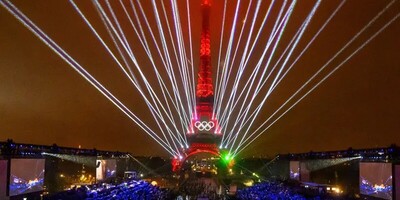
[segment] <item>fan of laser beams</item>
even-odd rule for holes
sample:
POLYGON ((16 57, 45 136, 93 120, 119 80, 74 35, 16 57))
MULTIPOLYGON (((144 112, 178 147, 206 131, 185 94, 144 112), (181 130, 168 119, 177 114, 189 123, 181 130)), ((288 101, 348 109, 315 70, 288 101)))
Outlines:
MULTIPOLYGON (((267 100, 319 35, 345 4, 346 0, 341 1, 309 41, 304 41, 303 37, 312 21, 319 14, 317 9, 325 4, 320 0, 314 1, 305 15, 295 11, 301 2, 295 0, 275 1, 270 2, 255 0, 229 2, 224 0, 220 20, 221 29, 218 40, 214 43, 218 45, 217 57, 213 57, 215 65, 215 94, 213 115, 219 120, 223 134, 220 148, 227 149, 232 156, 239 154, 310 93, 391 24, 399 18, 399 13, 394 14, 383 26, 371 34, 358 46, 342 60, 338 58, 351 45, 384 14, 395 5, 396 0, 391 1, 360 30, 276 110, 270 116, 260 116, 267 100), (299 45, 302 40, 305 46, 299 45), (339 63, 335 67, 332 63, 339 63), (256 121, 263 121, 260 125, 256 121)), ((195 95, 196 53, 192 26, 198 24, 193 21, 191 12, 199 7, 188 0, 179 3, 175 0, 165 1, 102 1, 96 0, 92 1, 93 7, 98 14, 96 19, 87 17, 84 11, 73 0, 69 1, 72 7, 104 48, 133 87, 140 94, 157 126, 149 128, 148 121, 141 119, 126 106, 80 64, 14 5, 9 0, 0 0, 0 4, 98 90, 147 134, 173 156, 179 157, 189 145, 185 134, 195 113, 196 99, 195 95), (102 26, 95 27, 95 20, 102 22, 102 26), (106 34, 98 29, 106 29, 106 34)))

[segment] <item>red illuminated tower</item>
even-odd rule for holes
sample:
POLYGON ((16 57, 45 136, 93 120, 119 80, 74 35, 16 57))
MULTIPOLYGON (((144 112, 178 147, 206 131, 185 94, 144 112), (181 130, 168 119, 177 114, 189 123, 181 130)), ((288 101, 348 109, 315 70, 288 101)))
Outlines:
MULTIPOLYGON (((203 0, 201 5, 202 11, 202 28, 200 44, 200 63, 197 82, 196 93, 196 111, 193 117, 191 126, 188 135, 189 137, 196 138, 201 137, 207 135, 219 135, 219 131, 218 121, 214 118, 213 111, 214 95, 212 79, 211 52, 210 34, 209 21, 209 16, 211 5, 210 0, 203 0)), ((196 142, 195 140, 191 142, 196 142)))
POLYGON ((191 156, 198 153, 208 153, 216 156, 220 156, 218 145, 221 139, 220 128, 218 122, 213 113, 214 93, 213 89, 212 76, 210 32, 209 23, 209 17, 211 6, 211 0, 202 0, 201 8, 202 14, 202 28, 200 46, 200 63, 199 67, 196 91, 196 107, 192 117, 192 121, 187 134, 189 144, 189 148, 185 151, 185 155, 179 163, 177 160, 173 161, 174 168, 177 168, 179 164, 191 156))

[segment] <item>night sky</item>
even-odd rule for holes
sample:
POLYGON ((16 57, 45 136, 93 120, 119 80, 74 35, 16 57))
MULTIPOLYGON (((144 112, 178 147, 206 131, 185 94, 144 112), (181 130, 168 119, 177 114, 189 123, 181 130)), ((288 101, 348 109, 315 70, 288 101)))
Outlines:
MULTIPOLYGON (((167 155, 165 151, 136 125, 59 57, 38 39, 3 7, 0 8, 0 140, 11 138, 16 142, 65 146, 111 150, 128 151, 136 155, 167 155)), ((357 148, 384 147, 394 143, 400 144, 399 132, 400 128, 400 20, 398 19, 380 34, 302 101, 266 131, 259 139, 243 152, 242 156, 257 155, 273 155, 280 153, 317 151, 346 149, 350 147, 357 148)), ((146 123, 155 130, 158 129, 148 109, 138 93, 87 27, 68 1, 36 0, 32 1, 12 0, 14 4, 146 123)), ((348 0, 341 9, 268 99, 255 122, 254 129, 266 119, 310 77, 391 1, 387 0, 348 0)), ((328 73, 387 22, 400 12, 400 2, 397 1, 367 30, 324 71, 323 75, 328 73)), ((324 0, 321 4, 294 53, 296 57, 341 1, 333 0, 324 0)), ((274 59, 277 59, 316 1, 301 0, 297 4, 274 59)), ((223 0, 214 0, 211 13, 212 63, 216 71, 223 5, 223 0)), ((190 1, 194 59, 195 67, 199 62, 198 53, 200 37, 201 17, 199 0, 190 1)), ((112 46, 112 42, 91 1, 76 1, 79 7, 106 39, 106 43, 112 46)), ((156 88, 156 80, 150 73, 149 61, 143 52, 137 51, 138 61, 156 88)), ((229 0, 226 23, 232 24, 236 2, 229 0)), ((243 22, 249 0, 242 2, 243 6, 238 17, 243 22)), ((148 15, 152 14, 151 1, 141 1, 148 15)), ((224 33, 223 45, 225 49, 231 27, 229 24, 224 33)), ((260 15, 265 13, 270 1, 262 1, 260 15)), ((118 14, 122 16, 122 11, 117 2, 111 1, 118 14)), ((131 46, 137 47, 138 41, 131 31, 131 46)), ((182 28, 187 31, 186 14, 182 14, 182 28)), ((185 11, 186 1, 178 0, 179 9, 185 11)), ((127 20, 121 20, 121 25, 126 28, 130 25, 127 20)), ((271 17, 270 24, 274 22, 278 5, 271 17)), ((259 44, 254 52, 260 52, 264 49, 259 44)), ((256 61, 250 60, 249 68, 255 65, 256 61)), ((164 1, 168 8, 171 1, 164 1)), ((248 37, 248 32, 244 31, 244 38, 248 37)), ((265 40, 269 35, 260 35, 265 40)), ((273 26, 267 25, 266 31, 273 26)), ((189 39, 185 36, 185 45, 189 39)), ((251 8, 254 9, 255 0, 251 8)), ((239 48, 239 55, 243 48, 239 48)))

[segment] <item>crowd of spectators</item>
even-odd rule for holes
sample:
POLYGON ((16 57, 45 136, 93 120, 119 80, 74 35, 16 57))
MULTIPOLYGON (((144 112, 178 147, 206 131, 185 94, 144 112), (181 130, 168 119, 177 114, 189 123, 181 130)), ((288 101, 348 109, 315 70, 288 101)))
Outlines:
POLYGON ((131 181, 122 183, 118 185, 107 185, 99 187, 93 188, 87 191, 87 200, 106 200, 110 199, 117 200, 140 199, 151 200, 168 199, 168 192, 159 188, 159 187, 151 185, 150 183, 141 180, 137 181, 133 180, 131 181))
POLYGON ((124 182, 120 184, 98 184, 87 186, 85 186, 65 192, 59 193, 53 196, 45 199, 52 199, 56 200, 60 199, 67 200, 72 199, 101 200, 135 200, 139 199, 148 200, 159 200, 170 199, 170 192, 153 185, 145 181, 139 180, 129 180, 131 181, 124 182))
MULTIPOLYGON (((226 199, 225 195, 217 192, 219 187, 210 179, 190 179, 180 186, 179 190, 170 190, 162 189, 147 182, 142 180, 132 180, 117 184, 107 184, 105 183, 86 186, 59 193, 49 198, 44 199, 56 200, 60 199, 64 200, 75 199, 98 200, 134 200, 138 199, 145 200, 153 200, 176 199, 180 200, 189 199, 226 199)), ((332 199, 319 195, 306 195, 299 187, 280 181, 264 181, 253 186, 244 188, 237 191, 236 195, 230 196, 229 199, 252 200, 309 200, 332 199)))
POLYGON ((266 182, 259 183, 253 186, 245 188, 241 190, 238 190, 236 197, 239 199, 244 200, 304 200, 311 199, 316 200, 321 199, 317 197, 309 198, 308 198, 298 193, 295 189, 291 187, 286 185, 285 183, 277 181, 264 181, 266 182))
POLYGON ((217 193, 218 188, 216 184, 213 179, 209 178, 191 178, 187 180, 181 186, 179 190, 179 196, 177 196, 183 199, 213 199, 217 200, 218 199, 222 199, 222 196, 217 193))

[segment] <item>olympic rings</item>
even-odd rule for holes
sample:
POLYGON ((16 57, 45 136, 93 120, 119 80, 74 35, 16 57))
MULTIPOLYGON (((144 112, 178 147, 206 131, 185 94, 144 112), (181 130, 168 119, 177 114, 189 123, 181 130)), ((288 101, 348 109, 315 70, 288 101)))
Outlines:
POLYGON ((195 127, 200 131, 206 130, 204 131, 209 131, 215 126, 214 122, 210 121, 209 122, 205 121, 196 121, 195 123, 195 127))

